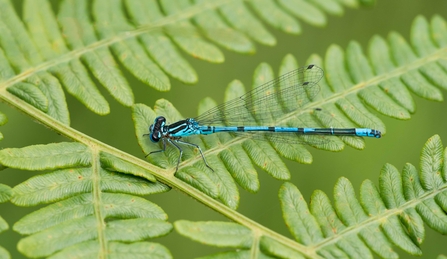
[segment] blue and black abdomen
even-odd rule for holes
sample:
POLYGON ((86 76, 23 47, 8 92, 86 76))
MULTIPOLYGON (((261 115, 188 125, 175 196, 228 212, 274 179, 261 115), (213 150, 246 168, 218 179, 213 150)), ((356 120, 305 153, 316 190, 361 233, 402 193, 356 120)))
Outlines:
POLYGON ((370 137, 381 138, 381 131, 365 128, 304 128, 282 127, 255 126, 200 126, 200 134, 209 134, 221 132, 265 132, 288 133, 294 133, 304 135, 325 135, 348 136, 370 137))

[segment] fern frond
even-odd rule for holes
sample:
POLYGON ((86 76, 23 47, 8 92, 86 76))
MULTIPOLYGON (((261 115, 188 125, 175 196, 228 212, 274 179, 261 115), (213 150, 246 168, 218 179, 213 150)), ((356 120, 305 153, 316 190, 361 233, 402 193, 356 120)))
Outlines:
POLYGON ((19 18, 9 0, 0 0, 0 6, 3 11, 0 15, 0 48, 1 87, 38 109, 65 124, 69 124, 69 112, 61 85, 89 109, 97 114, 104 115, 110 112, 109 104, 96 86, 88 71, 100 82, 117 101, 126 106, 131 106, 134 101, 132 89, 122 74, 115 58, 135 77, 159 91, 167 91, 171 88, 168 75, 186 83, 196 83, 197 75, 193 68, 181 55, 176 45, 189 55, 211 62, 219 63, 224 61, 224 55, 215 44, 236 52, 252 53, 256 50, 252 40, 267 45, 274 45, 276 40, 261 23, 261 19, 283 31, 297 34, 301 31, 297 18, 319 26, 324 25, 326 21, 324 10, 330 13, 342 13, 342 5, 334 1, 327 4, 299 1, 282 1, 279 5, 272 0, 256 1, 224 0, 210 2, 197 0, 193 5, 187 1, 97 0, 90 5, 88 0, 67 0, 61 1, 57 15, 52 9, 47 0, 33 0, 23 1, 23 19, 19 18), (254 15, 246 6, 251 6, 259 16, 254 15), (206 38, 215 43, 210 43, 206 38))
MULTIPOLYGON (((4 113, 0 112, 0 126, 1 126, 5 125, 8 121, 8 119, 6 115, 4 113)), ((3 140, 4 137, 2 133, 0 131, 0 140, 3 140)), ((4 168, 4 166, 2 165, 0 165, 0 170, 3 170, 4 168)))
POLYGON ((183 220, 175 221, 175 228, 179 233, 183 233, 195 241, 219 247, 230 247, 244 249, 249 249, 253 241, 253 236, 250 229, 240 225, 228 222, 192 222, 183 220))
POLYGON ((447 151, 443 146, 439 136, 435 135, 426 142, 421 152, 419 172, 412 164, 406 164, 401 174, 394 166, 388 164, 384 165, 379 176, 379 188, 371 180, 365 180, 360 187, 360 196, 357 200, 352 184, 345 178, 340 178, 334 189, 334 203, 332 204, 327 195, 319 190, 314 191, 308 205, 297 187, 290 183, 284 183, 278 193, 285 223, 297 243, 292 246, 264 231, 258 226, 224 222, 194 222, 181 220, 173 223, 177 232, 193 240, 208 245, 239 250, 209 256, 203 258, 226 258, 230 254, 237 254, 244 258, 254 258, 249 255, 262 253, 281 258, 373 258, 373 252, 382 258, 398 258, 398 254, 393 249, 393 245, 412 255, 423 255, 420 246, 424 240, 425 234, 424 223, 441 234, 447 233, 447 191, 447 178, 445 174, 447 151))
MULTIPOLYGON (((0 203, 2 203, 6 202, 10 200, 12 195, 12 189, 8 186, 0 183, 0 203)), ((10 228, 9 227, 9 226, 0 214, 0 233, 5 231, 10 228)), ((8 251, 0 245, 0 259, 10 259, 10 255, 8 251)), ((4 125, 7 121, 7 117, 2 113, 0 113, 0 126, 4 125)), ((1 170, 5 169, 4 165, 0 165, 0 170, 1 170)), ((3 136, 0 132, 0 140, 2 140, 3 136)))
MULTIPOLYGON (((2 184, 0 184, 0 203, 6 202, 10 199, 12 195, 12 191, 10 187, 6 185, 2 184)), ((6 249, 1 246, 0 247, 0 259, 8 259, 10 258, 10 254, 9 253, 6 249)), ((6 231, 9 227, 6 221, 0 216, 0 233, 6 231)))
MULTIPOLYGON (((67 44, 72 50, 84 48, 99 41, 95 34, 95 30, 89 17, 88 6, 88 1, 62 1, 59 10, 57 17, 62 33, 67 44)), ((110 51, 106 48, 98 48, 93 50, 87 55, 81 55, 81 60, 89 69, 98 80, 109 92, 115 99, 127 107, 132 104, 134 100, 133 94, 131 89, 118 67, 110 51)), ((52 12, 48 7, 47 12, 52 12)))
POLYGON ((10 255, 8 251, 2 247, 0 245, 0 258, 3 259, 10 259, 10 255))
POLYGON ((12 194, 11 189, 9 186, 2 184, 0 184, 0 203, 2 203, 6 202, 10 200, 12 194))
MULTIPOLYGON (((399 119, 409 119, 415 108, 410 91, 424 98, 437 101, 442 100, 442 95, 440 89, 447 80, 447 73, 444 69, 445 45, 441 39, 447 38, 447 23, 439 16, 433 16, 431 28, 425 19, 420 16, 415 19, 412 29, 412 41, 414 46, 418 46, 419 57, 414 53, 404 39, 395 32, 390 33, 388 42, 379 36, 373 36, 368 49, 369 57, 364 54, 360 45, 352 41, 345 51, 335 45, 329 47, 326 53, 325 62, 317 55, 312 55, 308 60, 307 64, 316 64, 325 68, 325 76, 319 83, 321 90, 319 94, 299 109, 291 113, 272 114, 278 124, 294 127, 328 127, 343 128, 364 127, 376 129, 386 133, 385 125, 370 109, 387 116, 399 119), (434 35, 438 38, 436 42, 429 38, 434 35), (317 108, 324 110, 319 113, 317 108)), ((217 171, 210 175, 197 150, 184 147, 183 161, 176 176, 213 197, 217 197, 226 204, 238 204, 238 193, 234 182, 250 192, 257 192, 260 185, 254 165, 258 166, 277 179, 286 180, 290 178, 290 174, 279 155, 301 163, 312 163, 312 157, 309 151, 302 145, 278 142, 273 139, 262 141, 240 137, 231 137, 226 133, 219 133, 218 136, 188 137, 188 140, 202 147, 210 165, 217 171)), ((139 144, 146 154, 160 148, 142 135, 146 134, 156 115, 163 115, 170 124, 185 118, 165 99, 157 101, 153 110, 141 104, 133 106, 133 117, 139 144)), ((322 144, 313 146, 320 149, 334 151, 342 150, 345 144, 361 150, 365 147, 364 139, 353 137, 326 137, 322 144)), ((179 154, 177 149, 170 148, 165 152, 148 157, 151 161, 164 168, 175 168, 179 154)), ((253 80, 253 88, 258 86, 275 78, 272 68, 266 64, 260 64, 254 73, 253 80)), ((238 81, 234 81, 226 88, 225 101, 236 99, 245 93, 244 86, 238 81)), ((297 62, 293 56, 287 54, 278 70, 280 75, 297 68, 297 62)), ((200 114, 216 106, 216 102, 208 98, 203 100, 199 106, 200 114)), ((277 105, 282 106, 288 105, 278 96, 277 105)))
POLYGON ((97 153, 80 143, 60 143, 56 144, 39 145, 16 149, 3 149, 0 153, 0 163, 8 167, 26 170, 56 170, 51 172, 33 177, 13 188, 10 195, 11 202, 19 206, 33 206, 52 203, 24 217, 14 224, 13 230, 28 236, 19 241, 18 250, 30 257, 52 256, 51 258, 77 257, 88 256, 101 257, 106 254, 120 258, 126 249, 126 257, 137 257, 148 258, 156 254, 165 258, 171 258, 169 251, 161 245, 140 241, 168 234, 173 227, 167 221, 167 216, 161 208, 155 204, 137 196, 154 194, 168 191, 170 188, 159 182, 145 170, 104 152, 97 153), (133 175, 144 176, 146 180, 133 175))

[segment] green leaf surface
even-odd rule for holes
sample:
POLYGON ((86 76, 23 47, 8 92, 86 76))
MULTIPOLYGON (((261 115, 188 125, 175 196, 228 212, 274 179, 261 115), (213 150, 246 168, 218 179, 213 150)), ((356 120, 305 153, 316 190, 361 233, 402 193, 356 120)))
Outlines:
POLYGON ((64 142, 60 143, 56 143, 44 145, 35 145, 22 148, 8 148, 0 151, 0 163, 8 167, 26 170, 42 170, 69 167, 81 167, 90 165, 92 156, 85 145, 78 143, 73 143, 64 142))
MULTIPOLYGON (((444 212, 447 202, 447 198, 444 191, 445 183, 435 188, 428 189, 424 188, 420 181, 422 177, 414 166, 407 164, 403 170, 402 176, 392 165, 387 164, 382 169, 379 180, 379 188, 375 187, 372 181, 365 179, 360 188, 360 203, 356 198, 353 187, 347 179, 341 177, 334 188, 334 207, 325 193, 317 190, 313 193, 310 203, 310 211, 295 185, 284 183, 279 195, 283 210, 283 216, 287 225, 291 230, 294 236, 301 238, 311 231, 319 231, 315 234, 308 235, 315 240, 301 242, 305 244, 309 243, 318 248, 312 251, 325 258, 373 258, 372 251, 384 258, 397 258, 397 254, 392 249, 391 245, 395 245, 407 253, 414 255, 423 255, 420 246, 425 236, 424 223, 442 234, 446 229, 444 212)), ((421 170, 425 168, 440 168, 439 158, 442 153, 442 144, 439 136, 435 135, 425 143, 421 157, 421 170)), ((300 258, 297 256, 277 253, 262 248, 262 251, 283 258, 300 258)), ((271 247, 277 241, 263 236, 260 244, 263 248, 265 240, 272 242, 271 247)), ((285 247, 278 251, 288 251, 285 247)), ((275 246, 283 246, 280 242, 275 246)))
MULTIPOLYGON (((409 119, 410 115, 407 110, 401 107, 397 104, 384 92, 380 89, 375 86, 364 90, 360 91, 360 97, 368 104, 379 112, 390 117, 401 119, 409 119)), ((360 44, 356 42, 351 42, 348 46, 346 53, 348 66, 352 76, 353 76, 354 83, 359 83, 373 77, 373 72, 370 66, 366 57, 363 53, 360 44)))
POLYGON ((58 67, 54 67, 51 71, 62 83, 66 88, 68 92, 74 96, 80 101, 88 108, 92 111, 100 115, 107 115, 110 111, 109 105, 105 99, 100 93, 91 80, 86 77, 87 71, 79 62, 73 62, 68 65, 59 65, 58 67))
MULTIPOLYGON (((6 185, 2 184, 0 184, 0 203, 2 203, 8 201, 12 195, 12 191, 10 187, 6 185)), ((9 259, 10 257, 10 255, 8 251, 2 247, 0 245, 0 259, 9 259)), ((5 220, 0 216, 0 233, 5 231, 5 230, 9 229, 9 226, 5 220)))
POLYGON ((267 23, 273 27, 283 31, 287 33, 296 34, 300 34, 302 29, 300 23, 285 11, 284 11, 278 6, 276 2, 272 1, 264 0, 260 0, 258 1, 253 1, 249 2, 258 15, 262 17, 267 23))
MULTIPOLYGON (((443 100, 442 93, 426 79, 416 70, 411 70, 404 74, 401 78, 404 83, 416 94, 422 97, 430 100, 441 101, 443 100)), ((398 66, 401 66, 416 60, 416 56, 413 51, 409 45, 401 35, 395 32, 391 32, 388 37, 388 41, 390 46, 392 56, 396 62, 398 66)))
POLYGON ((308 2, 310 2, 319 8, 332 15, 335 15, 340 16, 344 14, 344 10, 340 2, 342 1, 332 0, 312 0, 308 2))
MULTIPOLYGON (((395 216, 389 218, 380 224, 383 231, 391 242, 403 250, 410 254, 417 255, 422 255, 422 252, 418 246, 412 242, 412 240, 407 235, 404 227, 400 224, 399 219, 395 216)), ((362 184, 360 190, 360 196, 361 202, 363 207, 370 217, 386 212, 386 208, 384 203, 380 200, 380 195, 377 190, 373 183, 369 180, 365 180, 362 184)))
MULTIPOLYGON (((331 238, 344 231, 347 228, 339 218, 328 197, 325 193, 319 190, 315 190, 311 197, 310 210, 312 214, 313 214, 326 238, 331 238)), ((345 253, 353 258, 361 257, 362 258, 368 258, 372 259, 373 255, 364 242, 358 237, 356 233, 351 234, 346 234, 344 238, 340 239, 339 240, 336 245, 345 252, 345 253)))
POLYGON ((101 151, 100 155, 100 159, 102 167, 110 171, 114 171, 123 173, 127 173, 135 176, 139 176, 148 180, 152 182, 156 181, 155 177, 146 170, 146 169, 138 167, 132 164, 127 162, 107 153, 101 151))
POLYGON ((221 247, 231 247, 245 249, 250 248, 253 237, 251 230, 238 224, 226 222, 194 222, 183 220, 175 221, 174 225, 177 232, 191 239, 201 243, 221 247))
MULTIPOLYGON (((310 214, 306 204, 295 186, 283 184, 280 190, 279 196, 283 210, 283 216, 286 224, 296 239, 305 244, 315 243, 322 239, 322 234, 315 219, 310 214), (301 217, 299 210, 303 212, 301 217), (315 233, 310 233, 312 231, 315 233)), ((328 246, 319 250, 317 253, 325 258, 342 258, 347 256, 342 250, 334 246, 328 246)))
MULTIPOLYGON (((188 62, 182 56, 176 48, 174 43, 170 39, 163 31, 152 31, 154 32, 139 35, 139 39, 143 44, 143 46, 150 55, 165 72, 171 76, 185 83, 194 83, 198 80, 196 72, 188 62)), ((136 0, 127 0, 125 3, 131 18, 139 25, 150 24, 163 16, 157 3, 152 1, 136 0)))
POLYGON ((9 229, 9 226, 5 220, 0 216, 0 233, 5 231, 5 230, 9 229))
POLYGON ((260 186, 258 176, 256 171, 251 163, 250 159, 243 149, 239 147, 233 147, 228 150, 224 150, 219 154, 219 158, 222 160, 226 168, 230 168, 228 170, 235 180, 241 187, 250 192, 254 193, 258 191, 260 186))
POLYGON ((211 180, 207 173, 199 168, 195 167, 188 167, 176 173, 176 177, 177 177, 187 183, 196 188, 200 190, 209 196, 214 198, 218 198, 218 188, 216 184, 211 180))
MULTIPOLYGON (((232 51, 249 54, 253 54, 256 49, 255 45, 251 42, 249 38, 242 33, 228 26, 219 14, 215 11, 205 11, 194 17, 194 21, 197 26, 203 31, 203 33, 208 39, 225 48, 232 51)), ((206 3, 206 0, 196 0, 195 3, 206 3)))
POLYGON ((0 203, 2 203, 10 200, 11 197, 13 192, 12 191, 11 187, 8 186, 3 184, 0 184, 0 203))
POLYGON ((0 126, 1 126, 5 125, 8 121, 8 119, 6 115, 4 113, 0 112, 0 126))
MULTIPOLYGON (((382 169, 379 179, 379 185, 381 197, 385 204, 388 209, 393 209, 397 208, 402 205, 406 202, 405 200, 402 183, 402 177, 396 168, 390 164, 386 164, 382 169)), ((408 208, 400 213, 399 216, 400 221, 404 224, 405 229, 412 239, 415 244, 422 244, 425 237, 425 231, 421 217, 417 213, 414 208, 408 208)))
MULTIPOLYGON (((132 105, 134 100, 132 90, 124 77, 110 52, 107 48, 101 48, 90 52, 90 54, 81 56, 82 62, 88 67, 91 72, 101 83, 117 101, 126 106, 132 105)), ((88 15, 88 1, 83 0, 79 1, 74 1, 68 0, 63 2, 62 0, 57 18, 60 24, 63 35, 69 46, 73 49, 81 49, 88 45, 98 41, 90 18, 88 15)))
POLYGON ((441 173, 443 162, 444 164, 444 157, 443 146, 440 137, 437 135, 429 139, 422 150, 421 155, 420 169, 421 169, 420 175, 421 183, 424 189, 427 190, 437 189, 441 187, 444 183, 441 173))
MULTIPOLYGON (((447 229, 447 217, 443 210, 435 201, 430 199, 431 200, 426 200, 416 206, 416 210, 419 214, 424 222, 433 229, 441 233, 446 233, 447 229)), ((420 178, 416 176, 418 173, 415 167, 409 164, 404 167, 403 175, 403 179, 404 193, 407 200, 412 199, 416 199, 424 195, 424 190, 421 184, 420 178)), ((426 144, 431 142, 430 139, 426 144)))
POLYGON ((322 26, 326 25, 326 18, 323 12, 310 3, 306 1, 294 0, 280 0, 279 2, 284 8, 297 17, 315 26, 322 26))
MULTIPOLYGON (((68 52, 68 48, 65 46, 63 38, 58 27, 55 15, 52 13, 50 5, 47 1, 40 0, 34 1, 25 1, 23 11, 24 21, 31 36, 45 59, 51 59, 64 53, 68 52), (46 28, 45 33, 42 33, 42 28, 46 28)), ((88 75, 87 69, 77 60, 73 60, 65 64, 59 64, 49 69, 62 83, 66 87, 67 91, 73 95, 87 107, 94 112, 103 115, 108 114, 110 110, 107 102, 88 75)))
POLYGON ((403 181, 404 193, 406 200, 410 200, 418 198, 424 194, 424 191, 420 183, 420 178, 415 176, 418 174, 416 167, 411 164, 407 163, 404 168, 403 170, 402 177, 403 181))
MULTIPOLYGON (((248 259, 252 258, 252 253, 251 251, 243 250, 239 250, 237 251, 233 251, 215 254, 197 258, 198 259, 248 259)), ((257 257, 257 258, 262 259, 272 259, 273 257, 268 256, 261 253, 259 253, 257 257)))
POLYGON ((31 84, 27 83, 18 83, 8 88, 7 87, 8 93, 9 92, 17 96, 35 107, 40 110, 44 112, 48 112, 48 100, 44 94, 35 86, 31 84))
MULTIPOLYGON (((223 162, 219 160, 218 156, 207 156, 207 161, 213 166, 214 172, 207 175, 213 183, 220 183, 216 185, 218 190, 218 198, 225 204, 234 210, 238 207, 240 198, 238 189, 236 183, 231 176, 231 174, 227 171, 225 166, 223 162)), ((210 98, 204 98, 199 104, 198 113, 200 114, 216 106, 216 102, 210 98)), ((204 136, 201 138, 203 142, 206 147, 214 147, 220 144, 218 135, 214 135, 204 136)))
POLYGON ((9 259, 11 258, 9 252, 7 250, 0 246, 0 259, 9 259))
MULTIPOLYGON (((34 255, 47 256, 59 250, 96 238, 97 232, 95 227, 97 224, 95 216, 85 218, 64 223, 41 232, 27 237, 21 240, 18 244, 18 249, 23 253, 27 255, 34 255)), ((111 241, 122 241, 126 242, 143 240, 147 238, 167 234, 172 227, 169 223, 164 223, 165 225, 156 226, 152 220, 139 219, 133 220, 117 220, 107 223, 105 227, 105 237, 111 241), (137 231, 124 231, 125 226, 137 228, 137 231), (159 228, 158 230, 151 228, 159 228)))
MULTIPOLYGON (((222 52, 215 46, 205 41, 199 37, 194 37, 199 32, 195 32, 195 28, 191 22, 187 21, 182 21, 177 23, 182 29, 189 32, 193 37, 185 37, 176 33, 177 28, 167 27, 167 31, 175 43, 184 51, 193 57, 214 63, 222 63, 224 60, 224 56, 222 52)), ((189 7, 186 1, 183 1, 184 5, 183 8, 180 6, 180 2, 174 1, 160 1, 161 5, 163 9, 168 15, 172 15, 180 12, 185 7, 189 7)))
POLYGON ((444 157, 444 161, 442 168, 442 175, 444 180, 447 181, 447 163, 445 163, 446 160, 447 162, 447 148, 445 151, 444 149, 444 154, 443 159, 444 157))
MULTIPOLYGON (((351 79, 351 76, 345 68, 344 62, 345 63, 343 50, 339 46, 333 45, 328 49, 326 56, 326 77, 328 84, 332 86, 332 90, 337 93, 341 93, 346 92, 349 88, 355 86, 351 79)), ((385 127, 382 121, 370 112, 356 95, 346 95, 346 98, 340 98, 336 103, 338 108, 344 112, 348 118, 356 123, 365 127, 376 129, 380 130, 385 135, 385 127)))
POLYGON ((267 142, 261 141, 252 140, 248 140, 243 143, 243 147, 252 160, 257 165, 261 168, 266 171, 272 176, 277 179, 284 180, 290 180, 290 174, 286 166, 280 158, 275 151, 267 142))
POLYGON ((340 178, 337 182, 334 191, 334 204, 337 210, 341 212, 339 216, 342 221, 348 226, 354 224, 358 222, 366 219, 366 215, 355 196, 355 193, 353 187, 347 178, 340 178))
POLYGON ((278 242, 270 238, 266 237, 262 237, 260 243, 260 247, 261 251, 268 255, 269 255, 282 258, 289 258, 304 259, 305 257, 301 254, 278 242))
POLYGON ((445 20, 439 15, 434 15, 431 21, 430 26, 432 34, 432 38, 438 47, 443 47, 447 45, 447 24, 445 20))
MULTIPOLYGON (((385 39, 375 34, 372 38, 369 43, 368 50, 368 56, 373 69, 377 75, 385 74, 392 70, 396 68, 393 61, 391 56, 390 49, 385 39)), ((415 109, 415 104, 413 99, 409 91, 404 83, 398 78, 391 78, 387 80, 384 80, 379 84, 380 88, 388 94, 394 100, 400 105, 411 113, 414 113, 415 109)))
MULTIPOLYGON (((39 55, 36 47, 26 31, 22 22, 18 17, 9 1, 2 1, 0 4, 1 8, 4 12, 0 16, 0 34, 6 37, 0 37, 0 44, 3 49, 0 53, 0 59, 4 60, 8 60, 13 68, 18 71, 26 71, 30 69, 32 65, 40 63, 43 61, 39 55)), ((39 72, 27 78, 26 82, 37 86, 48 99, 48 110, 47 114, 65 124, 69 124, 69 112, 61 86, 57 79, 47 72, 39 72)), ((5 68, 4 64, 1 68, 5 68)))
POLYGON ((34 76, 27 78, 26 82, 36 85, 40 90, 46 97, 48 101, 48 105, 47 114, 53 118, 69 126, 70 121, 68 108, 63 90, 61 85, 57 78, 48 73, 41 73, 37 75, 39 76, 34 76))
POLYGON ((220 13, 229 24, 234 28, 244 33, 255 41, 259 43, 264 45, 271 46, 276 44, 276 40, 264 27, 254 16, 244 4, 236 1, 229 4, 225 5, 220 8, 220 13))
MULTIPOLYGON (((427 56, 432 54, 436 54, 437 50, 435 44, 431 39, 429 22, 422 15, 418 15, 414 20, 411 32, 411 41, 418 56, 427 56)), ((421 67, 420 70, 430 81, 440 88, 447 89, 447 82, 446 84, 447 76, 444 71, 437 63, 430 63, 425 66, 421 67)))
POLYGON ((95 231, 96 221, 94 216, 84 218, 73 221, 70 221, 63 223, 59 226, 53 227, 38 233, 27 237, 19 241, 18 246, 18 250, 28 256, 34 255, 39 257, 48 256, 59 250, 81 242, 91 240, 97 237, 97 231, 95 231), (70 235, 65 234, 70 232, 70 235))
MULTIPOLYGON (((334 0, 324 3, 319 0, 308 2, 293 0, 276 4, 270 1, 245 2, 221 0, 212 2, 197 0, 192 3, 185 1, 163 1, 159 3, 141 0, 129 1, 96 1, 90 6, 86 0, 75 1, 69 0, 61 1, 56 14, 47 0, 25 1, 21 20, 10 2, 5 0, 0 4, 4 12, 0 17, 0 45, 8 62, 4 62, 0 67, 8 68, 2 78, 11 80, 5 85, 10 88, 19 81, 36 85, 43 94, 38 99, 26 98, 15 89, 11 90, 52 117, 66 124, 70 122, 68 108, 61 85, 89 109, 97 114, 104 115, 110 112, 109 104, 95 85, 91 75, 97 79, 119 103, 125 106, 131 106, 135 100, 132 91, 115 59, 119 60, 128 71, 143 82, 160 91, 169 91, 170 83, 167 74, 185 83, 195 83, 198 79, 195 71, 177 50, 176 44, 189 55, 213 62, 222 62, 224 58, 222 52, 214 45, 219 45, 233 51, 244 53, 254 53, 255 47, 248 37, 262 44, 269 45, 277 44, 275 38, 263 26, 262 21, 288 33, 296 34, 301 32, 301 27, 298 22, 291 14, 296 15, 308 23, 319 26, 327 23, 323 11, 340 15, 344 10, 334 0), (256 12, 257 16, 250 11, 248 4, 256 12), (49 103, 43 106, 44 95, 49 103), (210 39, 213 43, 207 42, 204 38, 210 39), (56 78, 47 73, 55 74, 56 78)), ((356 6, 355 2, 344 4, 350 7, 356 6)))
MULTIPOLYGON (((339 213, 340 219, 348 226, 355 225, 367 220, 367 215, 363 210, 355 196, 354 190, 350 182, 345 178, 340 178, 337 182, 334 191, 334 202, 336 209, 339 213)), ((389 245, 385 236, 383 233, 377 230, 378 224, 376 223, 362 230, 360 234, 362 238, 374 252, 383 257, 390 258, 397 258, 398 256, 389 245)))
POLYGON ((290 231, 296 240, 306 245, 314 244, 322 239, 322 234, 314 217, 312 217, 302 195, 296 187, 292 184, 284 183, 279 190, 279 197, 281 204, 282 212, 284 220, 290 231))
MULTIPOLYGON (((70 222, 74 220, 81 220, 94 214, 95 212, 95 198, 90 194, 82 194, 50 205, 27 215, 14 224, 14 230, 23 234, 32 234, 56 226, 65 222, 70 222)), ((100 196, 105 218, 152 218, 166 220, 167 216, 160 207, 142 198, 125 194, 118 194, 104 193, 100 196)))
POLYGON ((1 1, 0 4, 3 11, 0 17, 3 26, 1 26, 1 32, 7 34, 4 36, 12 36, 10 37, 0 37, 1 44, 7 56, 14 54, 18 56, 10 58, 13 67, 18 68, 23 71, 28 68, 32 64, 42 62, 41 58, 35 44, 31 39, 25 28, 24 24, 17 15, 13 6, 10 1, 1 1), (20 44, 13 44, 16 40, 20 44))
POLYGON ((173 227, 171 224, 159 219, 137 218, 139 219, 131 219, 115 221, 108 223, 108 227, 106 231, 106 235, 112 240, 126 242, 130 242, 142 240, 149 238, 153 238, 165 235, 171 231, 173 227))
MULTIPOLYGON (((124 66, 136 77, 143 82, 151 86, 160 91, 166 91, 170 89, 170 85, 168 77, 163 72, 146 53, 144 49, 135 38, 127 38, 111 45, 112 51, 124 66)), ((97 30, 101 38, 107 38, 116 37, 117 34, 123 31, 129 31, 135 28, 127 21, 121 8, 121 2, 116 0, 110 1, 101 0, 93 2, 93 16, 97 24, 97 30)))
POLYGON ((41 175, 35 176, 16 186, 13 190, 14 194, 11 200, 15 204, 21 206, 32 206, 43 203, 48 203, 61 200, 79 194, 92 192, 96 178, 101 178, 100 187, 102 191, 126 193, 140 195, 147 195, 162 192, 169 190, 166 186, 160 183, 152 183, 137 177, 114 173, 105 170, 101 170, 99 175, 90 168, 78 168, 74 169, 67 169, 41 175))
MULTIPOLYGON (((148 242, 138 242, 130 244, 123 243, 117 242, 109 242, 108 251, 108 257, 115 259, 130 259, 134 258, 151 259, 171 259, 173 258, 168 249, 160 244, 148 242)), ((96 242, 92 241, 87 241, 65 249, 48 258, 53 259, 63 259, 72 256, 76 258, 97 258, 98 254, 100 253, 101 249, 100 245, 96 242)))

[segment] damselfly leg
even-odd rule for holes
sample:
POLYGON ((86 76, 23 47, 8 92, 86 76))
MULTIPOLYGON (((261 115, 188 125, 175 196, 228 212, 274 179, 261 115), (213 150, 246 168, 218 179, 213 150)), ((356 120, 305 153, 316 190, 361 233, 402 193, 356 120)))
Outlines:
MULTIPOLYGON (((176 142, 181 143, 195 147, 199 150, 201 156, 205 164, 210 170, 214 172, 213 168, 210 167, 206 160, 200 147, 200 146, 197 145, 192 143, 186 142, 179 140, 175 140, 176 142)), ((178 164, 177 167, 178 169, 178 164)))
MULTIPOLYGON (((152 154, 156 153, 163 152, 166 150, 166 144, 165 139, 162 139, 163 143, 163 149, 152 151, 146 155, 145 154, 145 158, 152 154)), ((148 135, 150 134, 146 134, 144 135, 148 135)))

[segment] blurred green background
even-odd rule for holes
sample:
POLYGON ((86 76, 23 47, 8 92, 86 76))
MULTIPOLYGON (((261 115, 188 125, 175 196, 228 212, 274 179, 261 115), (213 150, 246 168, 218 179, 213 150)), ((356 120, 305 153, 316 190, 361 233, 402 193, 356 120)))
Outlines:
MULTIPOLYGON (((126 72, 128 79, 133 88, 137 103, 143 103, 152 107, 158 98, 167 98, 187 117, 196 115, 198 102, 209 95, 220 104, 226 86, 232 79, 240 79, 247 87, 251 85, 252 72, 260 62, 268 62, 276 72, 282 59, 287 53, 293 53, 302 66, 311 53, 316 53, 323 57, 327 48, 332 44, 338 44, 344 49, 350 41, 356 40, 366 49, 369 39, 376 34, 386 37, 390 31, 398 31, 408 40, 412 22, 417 15, 421 14, 429 19, 436 13, 447 19, 447 0, 409 0, 379 0, 376 6, 368 8, 346 9, 343 17, 328 17, 328 24, 324 29, 302 24, 303 33, 299 36, 286 35, 270 28, 271 32, 277 37, 278 43, 274 48, 257 45, 257 53, 249 57, 224 51, 227 62, 220 64, 211 64, 187 57, 199 74, 199 83, 192 86, 173 81, 172 91, 165 93, 160 93, 141 83, 126 72)), ((434 103, 414 96, 418 108, 410 121, 399 121, 378 115, 387 125, 387 134, 381 139, 368 139, 366 150, 358 151, 348 147, 343 152, 333 153, 311 149, 314 159, 313 165, 302 165, 294 162, 286 161, 292 175, 292 182, 297 186, 308 202, 312 192, 317 189, 323 190, 332 198, 333 186, 339 177, 347 177, 358 191, 360 184, 367 178, 377 183, 380 170, 385 163, 391 163, 400 170, 408 162, 418 167, 421 148, 428 138, 438 133, 447 144, 447 124, 444 113, 447 109, 447 102, 434 103)), ((91 113, 72 97, 67 95, 73 127, 108 144, 142 158, 143 154, 137 144, 130 115, 130 109, 121 106, 102 89, 101 90, 111 103, 111 114, 103 117, 91 113)), ((277 195, 281 181, 275 180, 259 169, 261 191, 254 195, 242 190, 239 212, 282 234, 291 237, 282 219, 277 195)), ((0 129, 5 138, 0 144, 0 148, 22 147, 27 145, 66 141, 64 138, 4 104, 0 104, 0 110, 8 116, 10 122, 0 129)), ((226 220, 225 218, 180 192, 174 190, 166 194, 154 195, 147 198, 159 205, 168 213, 170 223, 180 219, 195 220, 226 220)), ((153 241, 163 243, 173 254, 174 258, 194 258, 222 250, 201 245, 184 238, 174 232, 168 236, 153 241)), ((447 237, 426 228, 426 240, 422 246, 423 258, 434 258, 443 251, 447 255, 447 237)), ((37 208, 26 208, 16 207, 9 204, 0 204, 0 214, 11 226, 19 219, 37 208)), ((11 186, 15 186, 36 173, 8 169, 0 172, 0 182, 11 186)), ((20 236, 11 230, 0 234, 0 244, 11 253, 13 258, 25 258, 15 249, 20 236)), ((396 248, 402 258, 414 258, 396 248)))

